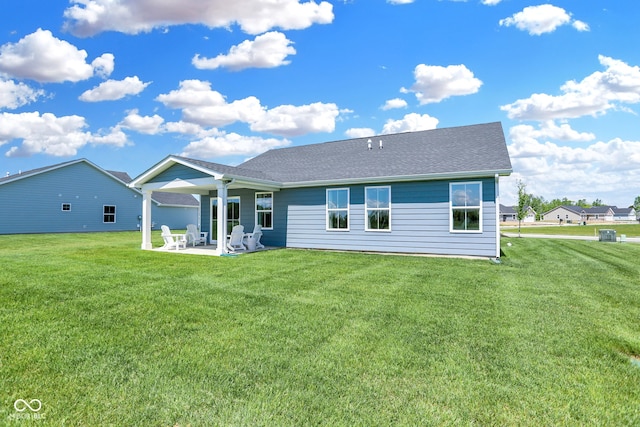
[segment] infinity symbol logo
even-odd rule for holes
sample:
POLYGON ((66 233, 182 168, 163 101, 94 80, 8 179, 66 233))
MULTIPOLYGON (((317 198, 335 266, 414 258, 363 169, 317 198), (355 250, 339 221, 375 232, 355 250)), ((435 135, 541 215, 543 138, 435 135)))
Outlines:
POLYGON ((24 412, 27 408, 33 412, 39 412, 42 407, 41 401, 37 399, 33 399, 28 402, 23 399, 19 399, 14 402, 14 406, 15 410, 19 412, 24 412))

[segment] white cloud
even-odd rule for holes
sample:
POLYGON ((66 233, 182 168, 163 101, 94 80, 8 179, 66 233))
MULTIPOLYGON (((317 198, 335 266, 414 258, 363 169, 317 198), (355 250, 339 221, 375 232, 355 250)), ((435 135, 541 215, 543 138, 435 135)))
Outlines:
POLYGON ((335 128, 336 119, 340 112, 335 104, 314 103, 300 106, 284 105, 267 110, 256 97, 251 96, 244 99, 228 102, 223 95, 216 91, 212 90, 210 82, 195 80, 188 80, 180 83, 180 88, 167 94, 159 95, 156 99, 170 108, 182 109, 183 115, 183 121, 204 126, 222 127, 237 122, 247 123, 253 131, 269 133, 282 136, 295 136, 313 132, 332 132, 335 128))
MULTIPOLYGON (((566 197, 573 200, 584 199, 590 201, 600 198, 606 203, 615 204, 622 207, 631 204, 637 195, 637 187, 629 184, 640 181, 640 141, 625 141, 618 138, 605 142, 600 141, 589 145, 583 145, 577 148, 559 145, 549 140, 558 129, 536 130, 532 127, 516 126, 509 131, 511 142, 508 147, 514 171, 512 176, 501 181, 501 188, 510 200, 516 200, 515 181, 521 178, 526 184, 528 193, 543 197, 548 200, 566 197)), ((580 141, 593 140, 593 134, 579 133, 564 127, 559 135, 568 137, 572 135, 580 141)))
POLYGON ((513 141, 521 141, 545 139, 550 139, 563 141, 586 142, 592 141, 596 138, 594 134, 585 132, 581 133, 571 128, 569 124, 564 123, 559 126, 553 121, 548 121, 540 124, 537 130, 533 126, 527 125, 516 125, 510 129, 510 136, 513 141))
POLYGON ((192 142, 186 146, 181 154, 183 156, 201 158, 211 158, 235 155, 254 156, 273 148, 284 147, 290 145, 290 141, 286 139, 263 138, 252 136, 245 136, 234 133, 227 134, 222 131, 219 135, 208 137, 192 142))
POLYGON ((56 156, 71 156, 76 155, 78 150, 88 144, 106 144, 121 147, 127 143, 126 136, 118 129, 113 127, 107 135, 95 134, 83 131, 87 126, 85 119, 77 115, 58 117, 50 113, 45 113, 41 115, 37 112, 16 114, 6 113, 0 114, 0 146, 15 140, 22 140, 22 145, 11 147, 4 155, 8 157, 26 157, 34 154, 41 153, 56 156))
POLYGON ((408 104, 405 100, 398 98, 393 98, 395 99, 387 100, 385 103, 381 108, 381 109, 386 111, 386 110, 402 108, 406 108, 408 104))
POLYGON ((106 78, 110 76, 114 69, 114 62, 115 58, 113 54, 106 53, 101 56, 95 59, 91 64, 94 69, 95 74, 103 78, 106 78))
POLYGON ((492 6, 499 4, 502 1, 500 0, 482 0, 482 4, 492 6))
POLYGON ((76 82, 88 79, 96 73, 102 76, 110 74, 113 69, 113 54, 105 54, 95 60, 90 64, 86 63, 87 52, 79 49, 67 42, 54 37, 50 31, 39 29, 35 32, 26 36, 16 43, 10 43, 0 46, 0 71, 17 78, 34 80, 40 82, 62 82, 67 81, 76 82))
POLYGON ((246 98, 228 103, 217 105, 190 107, 183 109, 183 117, 185 121, 196 123, 205 126, 223 126, 231 124, 235 122, 244 122, 246 123, 254 121, 258 117, 264 114, 264 109, 256 97, 251 96, 246 98))
POLYGON ((188 80, 180 82, 180 88, 169 93, 159 95, 156 99, 171 108, 182 109, 184 121, 198 124, 202 126, 225 126, 239 121, 248 122, 254 118, 263 114, 263 109, 258 99, 253 96, 228 103, 223 95, 216 91, 212 90, 210 82, 195 80, 188 80))
POLYGON ((309 133, 324 132, 334 132, 336 119, 340 113, 336 104, 330 103, 327 104, 318 102, 308 105, 299 106, 287 105, 279 106, 269 110, 256 120, 251 119, 250 130, 269 133, 282 136, 297 136, 309 133))
POLYGON ((121 99, 129 95, 136 95, 142 92, 151 82, 144 83, 136 76, 132 77, 128 77, 123 80, 108 80, 102 83, 93 89, 85 91, 79 98, 81 100, 87 102, 112 101, 121 99))
POLYGON ((394 121, 395 120, 388 120, 383 128, 382 134, 390 134, 404 132, 409 132, 427 130, 436 129, 439 120, 426 114, 422 115, 415 113, 411 113, 406 115, 405 115, 403 119, 394 121))
POLYGON ((416 0, 387 0, 387 3, 394 4, 392 5, 405 4, 410 4, 414 2, 416 0))
POLYGON ((582 21, 576 20, 574 22, 573 20, 572 26, 577 30, 581 32, 590 31, 590 28, 588 24, 582 21))
POLYGON ((420 104, 437 103, 452 96, 456 96, 467 95, 477 93, 482 83, 465 65, 452 65, 445 67, 420 64, 414 69, 415 84, 409 89, 401 88, 402 93, 414 92, 420 104))
POLYGON ((373 136, 377 135, 374 129, 368 128, 351 128, 351 129, 346 130, 345 135, 351 138, 360 138, 373 136))
MULTIPOLYGON (((198 124, 185 122, 183 121, 176 122, 167 122, 164 126, 165 132, 177 133, 185 135, 209 136, 207 133, 208 131, 198 124)), ((217 132, 216 128, 213 130, 217 132)))
POLYGON ((600 55, 598 60, 607 69, 603 72, 595 72, 581 81, 568 81, 560 88, 563 94, 558 96, 543 94, 533 94, 529 98, 518 100, 511 104, 500 106, 501 110, 506 111, 510 119, 544 120, 574 118, 589 115, 596 116, 616 107, 616 103, 636 104, 640 102, 640 66, 630 66, 624 62, 600 55))
POLYGON ((123 147, 130 144, 126 135, 119 126, 116 126, 108 130, 110 132, 105 134, 101 133, 91 134, 88 142, 94 145, 108 145, 116 147, 123 147))
POLYGON ((193 65, 199 69, 215 69, 221 67, 225 67, 230 69, 236 71, 248 68, 275 68, 283 65, 287 65, 291 62, 286 59, 288 55, 292 55, 296 54, 296 50, 291 46, 292 42, 282 33, 274 31, 260 35, 253 41, 246 40, 238 45, 232 47, 227 55, 220 54, 214 58, 202 58, 197 53, 192 60, 193 65))
POLYGON ((185 80, 180 82, 178 90, 174 90, 167 94, 161 94, 155 99, 171 108, 193 108, 211 106, 225 105, 226 101, 223 95, 216 91, 211 90, 211 83, 206 81, 194 80, 185 80))
POLYGON ((190 24, 202 24, 212 28, 228 28, 237 23, 243 31, 250 34, 260 34, 275 28, 280 28, 286 30, 307 28, 314 24, 324 24, 331 23, 334 17, 332 4, 326 1, 319 2, 309 1, 302 3, 298 0, 282 0, 266 2, 262 0, 183 0, 179 2, 152 0, 130 0, 126 2, 109 0, 71 0, 72 6, 65 10, 64 15, 66 19, 65 28, 79 36, 91 36, 104 31, 116 31, 131 34, 150 31, 155 28, 162 28, 173 25, 190 24))
POLYGON ((132 110, 119 125, 122 127, 136 131, 140 133, 154 135, 162 132, 162 126, 164 122, 164 119, 158 115, 150 116, 141 116, 138 114, 138 110, 132 110))
POLYGON ((0 78, 0 109, 6 108, 9 109, 15 109, 17 108, 35 101, 40 97, 45 95, 44 90, 35 90, 21 82, 17 83, 12 80, 4 80, 0 78))
MULTIPOLYGON (((571 23, 571 14, 559 7, 548 4, 526 7, 520 12, 499 21, 500 26, 515 26, 519 29, 527 32, 531 35, 539 35, 555 31, 559 27, 571 23)), ((574 21, 573 26, 579 31, 588 31, 588 25, 581 21, 574 21)))

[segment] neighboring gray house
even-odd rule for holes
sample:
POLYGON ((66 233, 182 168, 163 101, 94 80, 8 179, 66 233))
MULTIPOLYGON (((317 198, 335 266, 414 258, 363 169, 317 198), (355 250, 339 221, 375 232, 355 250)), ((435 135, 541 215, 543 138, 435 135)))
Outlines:
MULTIPOLYGON (((129 186, 141 189, 143 196, 142 249, 152 249, 148 215, 152 192, 180 192, 201 195, 201 230, 209 233, 211 243, 218 242, 217 236, 226 236, 231 226, 241 223, 249 233, 257 223, 263 227, 262 243, 269 246, 296 248, 485 256, 500 257, 499 210, 499 177, 509 175, 512 170, 501 123, 484 124, 380 136, 270 150, 236 167, 170 155, 133 180, 129 186)), ((220 255, 226 251, 224 244, 216 244, 220 255)))
POLYGON ((583 216, 583 208, 579 206, 558 206, 545 213, 544 213, 542 217, 543 221, 556 221, 564 223, 580 222, 586 220, 583 216))
MULTIPOLYGON (((128 187, 129 177, 126 173, 106 171, 86 159, 79 159, 0 178, 0 234, 139 230, 141 222, 141 204, 142 194, 137 190, 128 187)), ((165 193, 153 194, 151 220, 157 224, 166 223, 175 228, 185 228, 188 223, 197 223, 199 214, 199 202, 191 195, 165 193)))
MULTIPOLYGON (((517 206, 510 206, 500 205, 500 217, 502 222, 518 222, 517 206)), ((526 210, 526 214, 522 221, 522 222, 527 223, 532 223, 536 221, 536 212, 531 206, 527 206, 526 210)))

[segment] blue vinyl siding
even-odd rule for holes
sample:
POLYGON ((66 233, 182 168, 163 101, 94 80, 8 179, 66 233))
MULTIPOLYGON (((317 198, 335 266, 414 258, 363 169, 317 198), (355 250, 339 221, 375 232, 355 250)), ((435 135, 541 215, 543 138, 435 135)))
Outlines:
MULTIPOLYGON (((262 242, 268 246, 299 248, 434 254, 451 255, 496 256, 496 229, 495 180, 491 178, 464 181, 482 181, 483 233, 451 233, 449 227, 450 206, 449 201, 449 183, 454 181, 433 181, 398 183, 391 184, 391 231, 365 231, 366 215, 364 201, 365 185, 328 187, 330 188, 350 188, 349 231, 326 229, 326 187, 317 187, 281 190, 273 193, 274 225, 273 230, 264 230, 262 242)), ((255 221, 255 190, 231 190, 229 196, 241 196, 241 220, 246 232, 252 231, 255 221)), ((208 222, 209 213, 205 214, 203 209, 202 223, 208 222)))
MULTIPOLYGON (((102 172, 87 162, 81 161, 69 165, 0 185, 0 234, 107 231, 139 230, 139 223, 138 217, 142 210, 142 196, 119 181, 102 172), (116 221, 112 223, 103 223, 103 207, 106 205, 116 206, 116 221), (71 205, 70 211, 62 211, 63 202, 71 205)), ((185 228, 187 219, 192 222, 197 220, 197 208, 162 207, 152 204, 152 219, 158 228, 163 223, 167 223, 174 228, 185 228)))
POLYGON ((288 247, 368 251, 400 252, 488 256, 495 256, 496 251, 495 192, 493 178, 483 180, 483 232, 474 234, 458 234, 449 232, 449 181, 438 181, 391 184, 391 232, 365 231, 364 185, 350 187, 350 231, 326 231, 326 211, 325 188, 315 188, 280 191, 276 203, 284 204, 286 209, 286 220, 281 214, 276 214, 278 230, 286 230, 286 234, 278 239, 288 247))

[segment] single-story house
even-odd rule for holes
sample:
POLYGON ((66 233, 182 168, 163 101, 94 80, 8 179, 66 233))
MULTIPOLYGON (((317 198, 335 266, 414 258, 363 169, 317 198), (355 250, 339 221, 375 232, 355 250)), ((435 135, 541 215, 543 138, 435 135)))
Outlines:
MULTIPOLYGON (((500 204, 500 217, 502 222, 518 222, 517 206, 507 206, 500 204)), ((526 206, 526 214, 522 221, 522 222, 527 223, 532 223, 536 221, 536 211, 530 206, 526 206)))
POLYGON ((596 206, 589 208, 584 208, 580 206, 570 206, 565 205, 558 206, 543 214, 543 220, 548 221, 559 221, 568 223, 575 222, 598 221, 602 222, 625 221, 635 221, 636 212, 634 208, 618 208, 615 206, 596 206))
POLYGON ((614 221, 614 207, 610 206, 595 206, 590 208, 583 208, 582 213, 584 221, 614 221))
POLYGON ((583 216, 583 208, 579 206, 574 206, 565 205, 561 206, 558 206, 550 210, 542 215, 542 221, 558 221, 562 223, 570 223, 575 222, 577 223, 585 220, 583 216))
MULTIPOLYGON (((141 208, 142 192, 127 185, 131 178, 124 172, 107 171, 86 159, 80 159, 0 177, 0 234, 52 233, 58 232, 121 231, 140 229, 142 215, 141 208)), ((191 195, 166 193, 152 194, 151 203, 151 219, 158 227, 162 223, 171 224, 172 227, 184 229, 188 223, 196 224, 199 219, 199 201, 191 195)))
POLYGON ((612 207, 614 214, 614 221, 636 221, 637 214, 635 209, 633 207, 625 208, 619 208, 615 207, 612 207))
POLYGON ((259 224, 263 231, 262 244, 278 247, 500 257, 499 210, 499 177, 509 175, 512 169, 501 123, 484 124, 354 139, 269 150, 237 166, 230 166, 171 155, 162 160, 133 180, 129 185, 143 192, 142 249, 152 249, 150 229, 151 192, 172 192, 201 195, 201 231, 207 232, 211 243, 217 244, 217 254, 224 254, 226 236, 233 225, 242 224, 249 233, 259 224))

